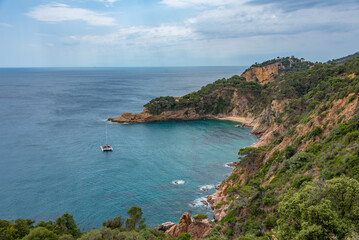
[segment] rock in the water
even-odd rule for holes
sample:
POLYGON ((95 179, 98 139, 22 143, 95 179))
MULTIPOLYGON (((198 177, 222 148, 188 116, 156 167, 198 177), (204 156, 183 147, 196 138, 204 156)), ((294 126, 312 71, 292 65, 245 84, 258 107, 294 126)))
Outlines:
POLYGON ((201 200, 201 201, 204 205, 208 206, 208 202, 204 200, 201 200))
POLYGON ((175 223, 171 222, 165 222, 166 223, 162 223, 160 226, 156 227, 157 230, 166 231, 171 228, 171 227, 175 225, 175 223))

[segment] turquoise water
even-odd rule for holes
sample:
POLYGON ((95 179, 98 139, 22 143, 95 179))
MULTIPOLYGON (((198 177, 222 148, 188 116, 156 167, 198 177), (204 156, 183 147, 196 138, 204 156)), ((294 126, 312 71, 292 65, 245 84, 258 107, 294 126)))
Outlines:
POLYGON ((0 215, 0 219, 30 218, 37 220, 47 220, 54 219, 66 212, 73 214, 79 226, 84 230, 99 227, 104 220, 120 215, 125 216, 128 209, 134 205, 141 207, 150 227, 165 221, 177 221, 184 211, 192 210, 196 213, 212 214, 210 210, 198 200, 215 191, 213 185, 218 184, 232 170, 224 165, 236 160, 238 150, 255 142, 256 138, 249 134, 250 128, 235 128, 234 123, 227 121, 184 121, 141 124, 108 124, 109 142, 114 148, 114 152, 102 153, 99 146, 105 142, 105 119, 126 111, 137 112, 142 110, 142 106, 153 97, 167 95, 181 96, 219 78, 240 74, 244 68, 236 67, 223 67, 211 68, 199 67, 197 68, 166 68, 46 69, 0 69, 0 76, 0 215), (209 185, 210 190, 206 192, 201 191, 200 186, 209 185), (174 185, 175 180, 183 180, 184 184, 174 185))

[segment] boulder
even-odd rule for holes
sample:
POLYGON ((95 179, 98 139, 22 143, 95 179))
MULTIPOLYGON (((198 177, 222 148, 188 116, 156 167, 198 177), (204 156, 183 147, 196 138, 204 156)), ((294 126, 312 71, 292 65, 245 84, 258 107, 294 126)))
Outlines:
POLYGON ((181 217, 177 225, 175 225, 169 228, 165 233, 175 237, 177 237, 181 234, 186 232, 190 234, 192 238, 197 239, 199 239, 205 237, 209 235, 213 229, 213 225, 210 223, 208 219, 198 220, 196 220, 192 221, 190 216, 189 213, 185 212, 181 217))
POLYGON ((179 236, 182 233, 184 233, 188 231, 188 227, 192 222, 191 218, 188 212, 185 212, 181 217, 177 225, 175 225, 169 228, 165 233, 175 237, 179 236))
POLYGON ((167 222, 163 223, 159 226, 155 228, 155 229, 163 231, 166 231, 171 228, 171 227, 175 225, 175 223, 171 222, 167 222))
POLYGON ((208 206, 208 202, 204 200, 201 200, 201 201, 204 205, 208 206))

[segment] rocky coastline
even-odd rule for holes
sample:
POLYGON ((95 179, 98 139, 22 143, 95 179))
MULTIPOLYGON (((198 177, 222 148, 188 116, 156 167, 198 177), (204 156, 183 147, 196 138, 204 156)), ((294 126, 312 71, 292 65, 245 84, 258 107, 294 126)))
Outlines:
MULTIPOLYGON (((242 127, 252 127, 251 133, 259 137, 258 141, 249 147, 256 147, 265 146, 275 139, 273 132, 284 132, 284 127, 275 123, 274 118, 284 111, 286 104, 290 102, 290 99, 274 100, 259 112, 255 115, 250 111, 254 96, 250 94, 242 94, 235 90, 229 104, 234 106, 230 112, 226 114, 201 114, 196 112, 194 108, 189 108, 178 110, 168 111, 164 111, 159 114, 151 114, 149 110, 145 108, 141 113, 124 113, 118 117, 109 118, 108 121, 116 123, 146 123, 160 121, 183 120, 220 119, 240 122, 242 127)), ((237 184, 229 177, 221 182, 216 188, 217 191, 214 194, 207 196, 207 202, 213 211, 215 221, 218 222, 227 214, 227 210, 229 206, 229 202, 227 198, 227 189, 237 184)), ((241 76, 245 78, 247 82, 257 82, 262 85, 274 81, 274 76, 278 75, 280 69, 285 67, 281 64, 276 63, 263 67, 256 67, 247 69, 241 76)), ((165 232, 173 236, 177 236, 182 232, 189 232, 190 221, 191 219, 188 213, 184 213, 180 219, 178 224, 172 226, 165 232)), ((233 163, 234 169, 230 176, 234 174, 239 174, 241 183, 246 177, 250 175, 252 171, 233 163)), ((195 239, 204 237, 208 235, 211 231, 200 230, 201 234, 191 234, 195 239)), ((208 220, 200 222, 201 228, 206 229, 212 228, 212 224, 208 220)), ((199 225, 197 220, 195 226, 199 225)), ((220 95, 224 93, 218 92, 220 95)))
MULTIPOLYGON (((219 114, 220 115, 204 115, 198 114, 192 109, 173 111, 165 111, 158 115, 152 115, 146 108, 140 113, 124 113, 118 117, 108 119, 108 121, 116 123, 147 123, 159 121, 184 120, 217 119, 235 121, 242 123, 242 127, 252 127, 251 133, 260 137, 257 143, 254 144, 250 147, 256 147, 264 145, 271 141, 273 137, 271 133, 272 129, 267 125, 263 124, 260 118, 249 117, 219 114)), ((188 213, 184 213, 180 219, 178 224, 170 223, 164 223, 158 227, 160 229, 173 236, 177 236, 184 232, 189 232, 194 239, 198 239, 207 236, 213 228, 213 226, 208 219, 200 221, 192 221, 188 213)), ((216 191, 214 194, 207 196, 207 202, 213 211, 215 221, 218 222, 226 215, 226 210, 229 205, 226 190, 231 186, 231 182, 227 179, 221 182, 221 184, 216 187, 216 191)), ((232 173, 238 170, 235 168, 232 173)))

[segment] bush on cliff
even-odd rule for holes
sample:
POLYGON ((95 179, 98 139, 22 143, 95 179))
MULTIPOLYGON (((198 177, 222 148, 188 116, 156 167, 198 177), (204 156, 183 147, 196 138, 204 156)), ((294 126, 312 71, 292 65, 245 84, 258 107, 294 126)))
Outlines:
POLYGON ((341 177, 330 180, 326 182, 316 181, 302 188, 298 191, 293 190, 288 192, 284 195, 283 199, 279 205, 278 232, 279 239, 334 239, 347 239, 354 232, 359 232, 359 182, 353 179, 346 177, 341 177))

